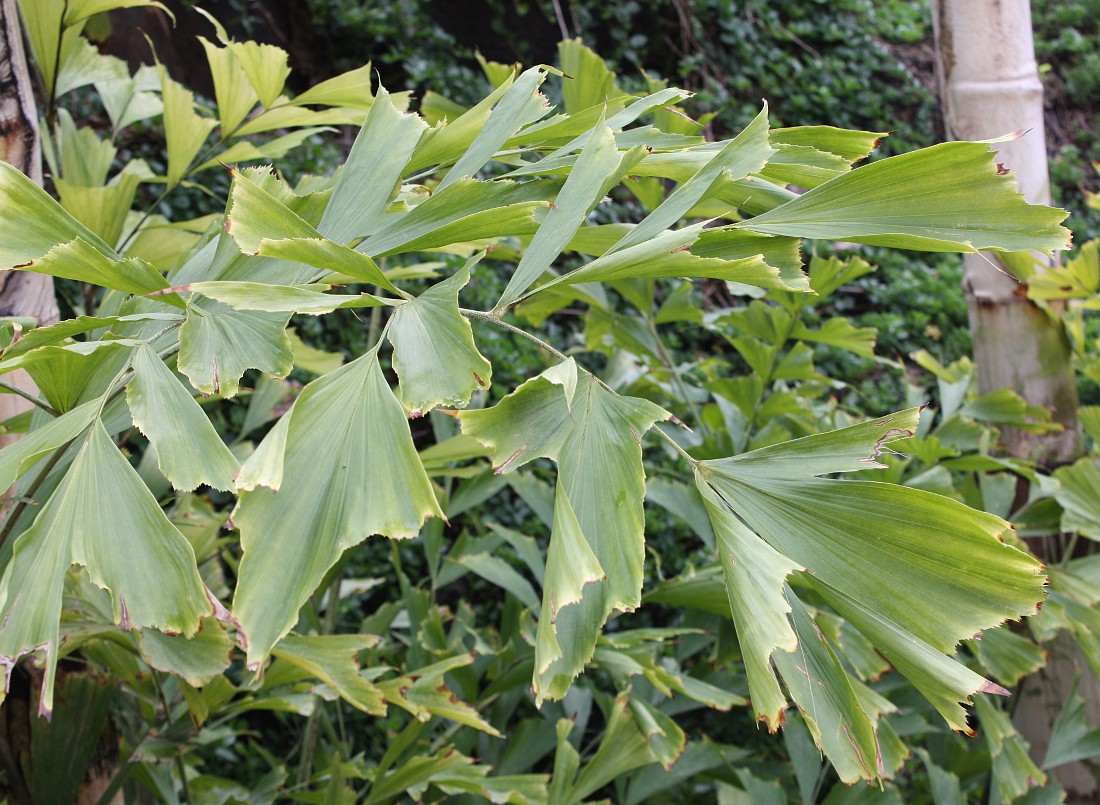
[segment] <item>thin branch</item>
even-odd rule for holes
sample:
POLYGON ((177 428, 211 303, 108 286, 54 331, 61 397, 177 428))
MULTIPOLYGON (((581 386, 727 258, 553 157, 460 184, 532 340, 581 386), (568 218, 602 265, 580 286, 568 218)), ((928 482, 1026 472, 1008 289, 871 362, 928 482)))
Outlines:
POLYGON ((38 397, 17 387, 4 382, 0 382, 0 388, 8 393, 14 394, 24 399, 55 417, 60 416, 60 412, 55 409, 45 401, 38 397))
POLYGON ((467 317, 485 321, 522 337, 536 344, 561 360, 567 360, 568 356, 545 341, 522 329, 506 322, 492 313, 460 308, 458 312, 467 317))
MULTIPOLYGON (((561 360, 566 360, 570 357, 540 338, 516 326, 504 321, 492 313, 461 308, 458 310, 464 316, 487 322, 524 338, 534 343, 561 360)), ((683 447, 678 444, 672 436, 659 428, 654 428, 658 435, 664 439, 692 466, 698 463, 683 447)), ((597 376, 592 375, 595 382, 612 394, 619 395, 619 392, 611 387, 597 376)))
POLYGON ((559 0, 552 0, 556 19, 563 39, 566 40, 571 38, 569 31, 564 18, 564 14, 559 0))

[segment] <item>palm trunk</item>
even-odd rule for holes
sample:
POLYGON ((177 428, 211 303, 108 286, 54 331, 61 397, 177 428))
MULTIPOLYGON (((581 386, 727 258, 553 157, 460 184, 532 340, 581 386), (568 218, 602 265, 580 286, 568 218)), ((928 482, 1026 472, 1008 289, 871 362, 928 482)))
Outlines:
MULTIPOLYGON (((1034 57, 1029 0, 933 0, 941 85, 948 135, 955 139, 978 140, 998 138, 1016 131, 1025 135, 996 145, 999 160, 1015 175, 1019 189, 1030 202, 1050 203, 1044 123, 1043 90, 1034 57)), ((1002 436, 1011 453, 1055 466, 1070 461, 1078 454, 1077 397, 1070 346, 1060 323, 1028 300, 1019 283, 996 266, 992 255, 966 255, 964 285, 981 392, 1011 387, 1029 402, 1047 407, 1065 430, 1054 435, 1036 435, 1010 428, 1002 436)))
MULTIPOLYGON (((19 18, 14 0, 0 0, 0 159, 16 167, 41 184, 42 180, 41 154, 36 108, 33 96, 29 70, 24 51, 19 18)), ((51 276, 30 272, 0 271, 0 317, 33 317, 40 325, 57 322, 58 313, 51 276)), ((4 393, 0 398, 0 422, 28 409, 29 404, 20 397, 4 393)), ((34 387, 28 375, 20 369, 4 379, 28 391, 33 391, 34 387)), ((11 442, 12 436, 0 437, 0 447, 11 442)))
MULTIPOLYGON (((992 139, 1015 131, 1027 134, 997 145, 1000 160, 1015 174, 1020 191, 1032 202, 1050 203, 1050 192, 1044 124, 1043 89, 1035 61, 1029 0, 933 0, 938 62, 948 135, 960 139, 992 139)), ((1029 402, 1051 408, 1055 420, 1066 428, 1060 433, 1042 436, 1008 429, 1003 438, 1012 454, 1054 466, 1072 461, 1079 453, 1077 398, 1071 350, 1061 323, 1028 300, 1017 280, 995 269, 984 255, 967 255, 964 282, 980 389, 985 392, 1010 386, 1029 402)), ((1090 724, 1100 722, 1100 687, 1070 639, 1056 641, 1045 669, 1021 682, 1014 713, 1015 726, 1030 745, 1034 761, 1042 762, 1056 720, 1078 675, 1082 674, 1080 689, 1090 724)), ((1070 763, 1052 770, 1073 803, 1096 802, 1097 779, 1083 763, 1070 763)))

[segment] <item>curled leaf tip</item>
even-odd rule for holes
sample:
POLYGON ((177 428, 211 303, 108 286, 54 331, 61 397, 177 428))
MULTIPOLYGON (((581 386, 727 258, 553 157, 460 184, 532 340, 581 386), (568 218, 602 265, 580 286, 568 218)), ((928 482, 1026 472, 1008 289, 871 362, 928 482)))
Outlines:
MULTIPOLYGON (((204 585, 204 589, 209 602, 211 603, 213 616, 217 620, 236 629, 242 635, 240 623, 220 601, 214 593, 209 588, 204 585)), ((245 645, 247 645, 247 640, 245 640, 245 645)))
POLYGON ((776 734, 785 723, 786 719, 786 711, 781 709, 774 719, 768 714, 758 714, 756 718, 757 723, 764 723, 770 734, 776 734))

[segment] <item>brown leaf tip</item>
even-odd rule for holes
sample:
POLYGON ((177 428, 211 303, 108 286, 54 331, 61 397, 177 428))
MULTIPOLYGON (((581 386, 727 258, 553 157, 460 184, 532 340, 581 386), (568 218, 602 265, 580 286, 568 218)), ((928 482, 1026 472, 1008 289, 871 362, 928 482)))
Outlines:
POLYGON ((505 473, 508 469, 520 456, 524 451, 527 445, 524 445, 511 454, 503 463, 494 468, 494 474, 500 474, 505 473))
POLYGON ((768 714, 758 714, 756 718, 757 723, 764 723, 770 734, 774 734, 778 732, 781 727, 785 724, 786 718, 786 712, 782 709, 774 721, 768 714))
POLYGON ((978 688, 978 692, 983 693, 988 693, 1006 697, 1010 697, 1011 695, 1010 691, 999 685, 989 680, 983 680, 982 685, 978 688))
POLYGON ((133 625, 130 619, 124 596, 119 595, 120 611, 120 624, 123 629, 128 630, 133 630, 133 625))

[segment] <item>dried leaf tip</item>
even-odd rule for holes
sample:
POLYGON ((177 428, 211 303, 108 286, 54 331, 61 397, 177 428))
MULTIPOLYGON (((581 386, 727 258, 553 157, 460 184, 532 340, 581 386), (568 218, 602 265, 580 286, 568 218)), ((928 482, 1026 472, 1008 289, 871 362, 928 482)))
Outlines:
POLYGON ((519 448, 502 463, 493 469, 494 474, 501 474, 505 473, 510 465, 515 462, 524 451, 526 446, 519 448))
POLYGON ((982 684, 978 689, 978 693, 988 693, 1006 697, 1010 697, 1011 695, 1010 691, 999 685, 989 680, 983 680, 982 684))
POLYGON ((120 626, 125 630, 131 630, 134 628, 130 619, 126 603, 124 596, 119 595, 120 611, 120 626))

